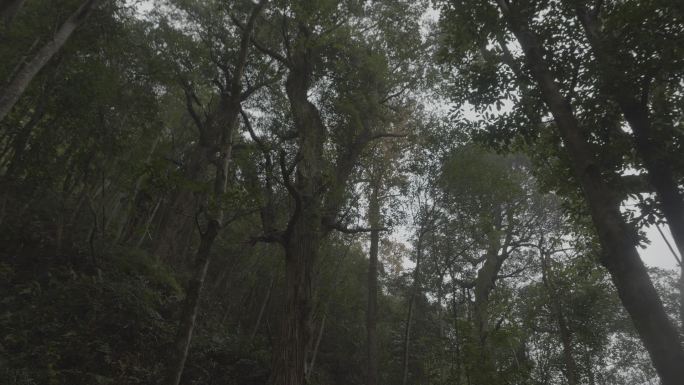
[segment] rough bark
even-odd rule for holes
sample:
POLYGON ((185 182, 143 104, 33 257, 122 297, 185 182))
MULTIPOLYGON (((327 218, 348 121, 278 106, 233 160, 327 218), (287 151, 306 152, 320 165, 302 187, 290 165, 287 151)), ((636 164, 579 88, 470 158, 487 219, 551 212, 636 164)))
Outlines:
POLYGON ((664 385, 678 385, 684 377, 684 352, 677 332, 667 315, 636 248, 638 241, 634 229, 626 223, 619 210, 619 203, 604 180, 598 165, 594 160, 594 154, 584 136, 570 104, 563 96, 548 67, 543 50, 535 35, 529 28, 526 20, 503 0, 497 0, 511 30, 519 42, 546 104, 551 112, 572 163, 574 175, 581 187, 590 211, 602 247, 601 262, 608 270, 617 289, 620 298, 645 346, 664 385))
POLYGON ((323 145, 325 138, 325 129, 317 108, 307 99, 307 92, 310 85, 311 68, 309 54, 304 48, 300 47, 296 61, 290 71, 286 84, 286 89, 298 134, 299 155, 300 159, 297 165, 294 185, 287 181, 289 191, 295 201, 295 210, 291 217, 283 238, 286 258, 286 292, 285 309, 278 348, 273 356, 272 371, 269 383, 273 385, 301 385, 305 382, 306 352, 311 336, 312 289, 312 270, 318 254, 320 241, 323 236, 322 225, 322 203, 321 190, 323 183, 321 166, 323 158, 323 145))
POLYGON ((100 0, 85 0, 79 7, 60 27, 53 36, 34 56, 34 57, 23 66, 20 71, 16 73, 7 86, 3 88, 0 94, 0 121, 2 121, 19 99, 35 76, 61 48, 66 42, 77 28, 85 21, 100 0))
POLYGON ((314 262, 317 257, 320 239, 320 218, 315 207, 302 210, 301 219, 292 227, 292 234, 286 242, 285 248, 286 256, 286 277, 285 306, 278 349, 274 352, 271 377, 269 383, 275 385, 301 385, 305 383, 307 350, 312 332, 311 324, 312 306, 312 274, 314 262))

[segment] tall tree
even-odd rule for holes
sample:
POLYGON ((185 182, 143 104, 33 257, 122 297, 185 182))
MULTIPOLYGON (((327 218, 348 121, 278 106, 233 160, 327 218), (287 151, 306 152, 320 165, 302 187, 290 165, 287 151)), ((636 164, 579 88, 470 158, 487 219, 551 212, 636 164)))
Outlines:
POLYGON ((611 274, 623 304, 630 314, 664 384, 676 384, 684 375, 684 369, 678 363, 684 361, 684 353, 678 335, 664 310, 661 300, 654 288, 636 248, 637 240, 632 227, 625 222, 619 209, 619 203, 601 175, 601 170, 594 160, 595 155, 587 141, 570 104, 562 94, 558 85, 548 67, 544 54, 544 49, 537 36, 529 26, 529 9, 517 4, 509 4, 502 0, 498 5, 509 28, 519 42, 545 102, 553 116, 572 163, 572 168, 589 206, 594 224, 603 248, 601 261, 611 274))
MULTIPOLYGON (((217 111, 204 122, 197 121, 201 133, 200 144, 197 149, 201 154, 194 155, 206 160, 191 159, 196 163, 191 166, 190 171, 195 181, 202 172, 201 167, 213 163, 216 169, 214 178, 213 199, 218 201, 225 196, 228 186, 228 175, 234 135, 238 125, 243 95, 243 80, 251 37, 258 17, 268 0, 261 0, 252 10, 242 33, 238 55, 227 89, 222 93, 217 111)), ((225 213, 219 202, 216 208, 210 208, 204 213, 207 218, 207 227, 205 231, 200 230, 200 242, 195 258, 195 264, 192 278, 188 284, 177 335, 168 365, 165 384, 176 385, 180 382, 191 341, 200 303, 200 296, 211 260, 212 248, 221 227, 225 225, 225 213)), ((192 106, 189 113, 195 114, 192 106)))
POLYGON ((38 73, 62 47, 67 41, 73 33, 88 17, 97 6, 101 0, 85 0, 62 24, 56 31, 50 40, 40 49, 35 54, 29 61, 23 64, 21 68, 5 86, 0 91, 0 121, 2 121, 22 95, 33 79, 38 73))

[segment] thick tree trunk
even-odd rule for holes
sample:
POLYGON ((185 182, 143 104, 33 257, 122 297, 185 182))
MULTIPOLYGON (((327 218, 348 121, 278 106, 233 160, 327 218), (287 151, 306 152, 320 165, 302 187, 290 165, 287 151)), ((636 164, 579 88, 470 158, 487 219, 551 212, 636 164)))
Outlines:
POLYGON ((604 180, 600 170, 594 160, 594 156, 573 113, 571 105, 563 96, 550 71, 544 58, 544 52, 534 33, 530 31, 526 20, 515 10, 510 9, 506 0, 497 0, 512 31, 520 44, 545 101, 553 116, 571 160, 574 174, 581 186, 602 246, 601 263, 608 269, 623 304, 632 319, 636 329, 641 338, 664 385, 679 385, 684 377, 684 354, 678 334, 668 317, 636 248, 638 241, 635 230, 626 223, 619 209, 620 203, 604 180))
POLYGON ((371 229, 370 236, 370 243, 368 273, 368 292, 366 318, 367 346, 367 374, 366 385, 377 385, 378 381, 378 352, 377 329, 377 307, 378 285, 378 258, 380 215, 379 188, 376 182, 372 189, 369 204, 369 225, 371 229))
POLYGON ((101 0, 85 0, 79 7, 61 26, 56 32, 51 40, 46 43, 34 56, 31 60, 24 65, 18 73, 16 73, 7 86, 3 88, 0 94, 0 121, 2 121, 19 99, 35 76, 60 49, 66 42, 75 30, 88 16, 101 0))
POLYGON ((202 234, 199 248, 196 255, 196 262, 195 271, 191 280, 186 290, 186 297, 183 305, 181 318, 177 335, 172 350, 171 357, 163 384, 168 385, 179 385, 187 357, 199 307, 200 296, 210 262, 211 249, 218 234, 219 226, 219 222, 215 220, 210 220, 206 231, 202 234))
POLYGON ((272 372, 269 383, 273 385, 303 385, 305 381, 307 352, 312 333, 311 323, 312 307, 312 271, 318 253, 320 238, 320 216, 317 212, 317 206, 303 209, 298 221, 293 225, 291 235, 285 244, 286 262, 286 277, 285 306, 278 349, 273 354, 272 372))

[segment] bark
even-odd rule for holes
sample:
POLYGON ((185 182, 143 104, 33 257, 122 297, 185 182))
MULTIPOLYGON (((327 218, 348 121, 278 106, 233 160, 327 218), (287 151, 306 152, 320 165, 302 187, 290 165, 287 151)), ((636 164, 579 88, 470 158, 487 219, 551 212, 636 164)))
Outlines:
POLYGON ((33 79, 36 75, 61 48, 66 42, 75 30, 79 26, 85 21, 92 11, 98 4, 100 0, 85 0, 79 7, 61 26, 55 33, 51 40, 46 43, 34 56, 31 60, 24 65, 18 73, 16 73, 7 86, 2 89, 0 96, 0 122, 4 119, 22 95, 33 79))
POLYGON ((318 254, 320 236, 320 217, 317 213, 317 207, 310 207, 302 212, 301 219, 294 224, 290 238, 286 242, 285 248, 286 260, 286 277, 285 306, 278 349, 273 355, 272 373, 269 383, 275 385, 303 385, 305 382, 307 350, 311 336, 312 292, 312 276, 313 266, 318 254))
POLYGON ((678 184, 673 174, 671 157, 668 153, 666 144, 656 138, 652 120, 649 114, 647 100, 639 101, 636 96, 640 93, 624 75, 624 69, 620 67, 620 54, 614 51, 620 44, 613 44, 609 45, 602 35, 600 25, 595 16, 584 7, 577 5, 576 11, 599 65, 601 76, 606 89, 619 106, 626 120, 632 129, 634 136, 635 147, 639 156, 643 160, 643 164, 648 173, 648 179, 655 191, 659 199, 659 207, 666 218, 680 255, 684 254, 684 198, 680 192, 678 184))
POLYGON ((494 247, 488 252, 483 266, 479 269, 475 280, 474 293, 475 297, 474 306, 474 315, 476 323, 480 345, 484 349, 489 332, 489 315, 488 311, 489 305, 489 297, 494 288, 498 273, 500 272, 503 262, 507 259, 508 255, 503 253, 499 254, 498 247, 494 247))
POLYGON ((601 263, 608 269, 623 304, 632 319, 636 329, 641 338, 664 385, 678 385, 684 377, 684 352, 677 332, 667 315, 636 248, 638 240, 634 229, 626 223, 619 210, 619 203, 604 180, 588 143, 584 136, 570 104, 563 96, 544 58, 544 52, 535 35, 529 30, 528 23, 516 10, 510 8, 505 0, 497 0, 511 30, 519 42, 546 104, 552 114, 572 163, 573 172, 582 189, 592 217, 602 248, 601 263))
POLYGON ((680 276, 679 280, 680 300, 680 331, 683 336, 684 334, 684 260, 680 264, 680 276))
POLYGON ((378 349, 377 326, 377 307, 378 285, 378 256, 380 216, 379 187, 377 183, 373 184, 369 204, 369 225, 371 229, 370 238, 369 263, 368 270, 368 293, 366 319, 367 342, 367 385, 377 385, 378 381, 378 349))
POLYGON ((318 109, 308 98, 314 72, 314 64, 321 49, 311 42, 311 32, 304 23, 298 25, 296 40, 287 47, 288 55, 287 59, 274 52, 266 52, 287 66, 289 70, 285 87, 297 135, 297 152, 294 166, 288 166, 283 152, 281 159, 281 170, 285 186, 294 202, 294 208, 285 231, 278 233, 278 241, 284 245, 286 260, 285 264, 286 274, 285 308, 280 337, 272 359, 272 369, 269 385, 301 385, 305 383, 306 352, 311 340, 311 325, 312 291, 311 273, 317 258, 320 242, 330 231, 339 227, 335 221, 345 198, 341 193, 363 148, 372 138, 368 129, 363 130, 341 153, 332 169, 336 172, 326 181, 323 176, 323 165, 327 162, 324 153, 327 131, 318 109), (291 177, 293 168, 295 176, 293 181, 291 177))
POLYGON ((487 339, 489 335, 489 298, 491 293, 494 289, 496 280, 504 261, 508 258, 508 254, 503 252, 499 253, 499 239, 493 241, 488 251, 483 265, 478 271, 474 287, 474 296, 475 296, 473 313, 475 321, 480 354, 478 366, 473 374, 476 383, 489 384, 493 384, 498 383, 496 376, 497 372, 495 364, 488 347, 487 339))
POLYGON ((311 84, 312 68, 312 52, 307 47, 308 33, 302 26, 299 38, 291 56, 290 69, 286 83, 286 91, 298 136, 298 160, 294 183, 292 182, 284 164, 281 165, 286 186, 295 203, 295 207, 283 236, 283 243, 286 259, 285 263, 286 275, 285 309, 277 348, 273 355, 272 368, 269 385, 301 385, 305 383, 307 349, 311 336, 312 291, 312 271, 318 254, 320 242, 324 234, 322 226, 322 197, 323 183, 322 168, 326 128, 315 105, 308 100, 307 93, 311 84))

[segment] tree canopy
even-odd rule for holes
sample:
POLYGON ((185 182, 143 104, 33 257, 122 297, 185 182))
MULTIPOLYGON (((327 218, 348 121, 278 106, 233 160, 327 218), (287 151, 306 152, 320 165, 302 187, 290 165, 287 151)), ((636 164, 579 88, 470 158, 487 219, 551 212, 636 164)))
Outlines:
POLYGON ((208 384, 595 385, 680 385, 684 378, 684 77, 684 7, 676 0, 490 0, 486 1, 178 0, 0 0, 0 384, 208 384), (674 270, 646 265, 642 259, 656 229, 668 248, 659 260, 670 260, 674 270))

